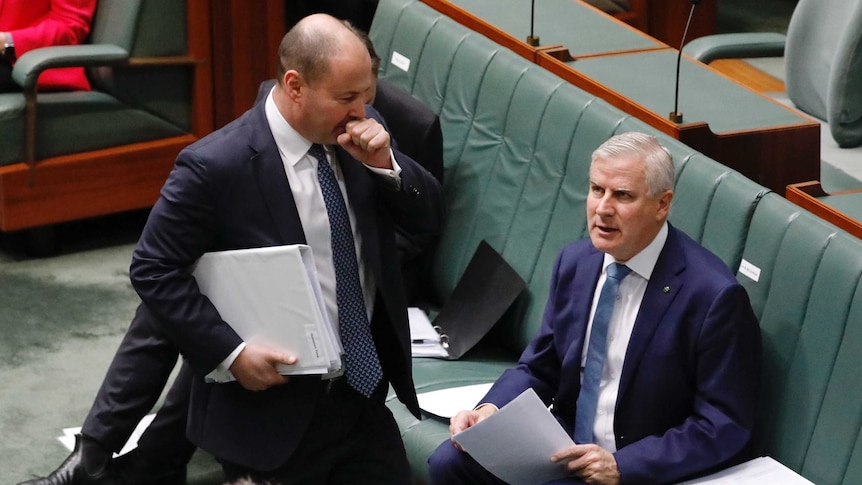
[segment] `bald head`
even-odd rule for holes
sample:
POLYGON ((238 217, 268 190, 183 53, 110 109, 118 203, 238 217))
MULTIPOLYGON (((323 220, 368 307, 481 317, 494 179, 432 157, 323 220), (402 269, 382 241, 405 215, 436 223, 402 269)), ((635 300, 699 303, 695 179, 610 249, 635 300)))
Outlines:
POLYGON ((285 73, 290 70, 296 70, 308 84, 314 84, 328 74, 330 61, 337 56, 350 55, 368 56, 369 64, 371 60, 363 35, 350 24, 325 14, 315 14, 303 18, 284 36, 279 47, 279 58, 277 76, 279 84, 283 83, 285 73))

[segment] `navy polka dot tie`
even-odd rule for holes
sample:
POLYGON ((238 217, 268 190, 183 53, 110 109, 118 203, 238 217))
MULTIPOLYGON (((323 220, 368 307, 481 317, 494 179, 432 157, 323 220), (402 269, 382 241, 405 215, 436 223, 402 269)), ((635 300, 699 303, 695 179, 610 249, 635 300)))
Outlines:
POLYGON ((601 291, 594 315, 581 387, 577 402, 577 406, 574 439, 577 444, 593 443, 593 433, 600 383, 607 351, 607 339, 608 329, 618 292, 620 283, 632 270, 626 266, 613 262, 607 269, 607 277, 601 291))
POLYGON ((343 196, 333 171, 328 162, 323 147, 315 143, 308 152, 318 160, 318 177, 330 224, 332 249, 336 280, 336 293, 340 333, 345 354, 347 382, 361 394, 368 397, 374 392, 381 380, 383 375, 376 349, 371 333, 361 286, 354 242, 348 214, 343 196))

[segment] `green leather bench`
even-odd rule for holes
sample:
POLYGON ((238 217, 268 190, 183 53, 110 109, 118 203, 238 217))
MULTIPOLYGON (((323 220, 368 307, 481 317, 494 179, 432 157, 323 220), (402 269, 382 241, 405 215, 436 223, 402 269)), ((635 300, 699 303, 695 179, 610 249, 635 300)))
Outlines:
MULTIPOLYGON (((481 343, 458 361, 414 358, 414 378, 418 392, 492 381, 513 364, 540 325, 554 259, 565 244, 586 235, 585 201, 587 196, 590 155, 597 146, 616 133, 638 130, 655 134, 671 149, 677 164, 676 200, 670 216, 671 222, 705 244, 733 268, 739 265, 748 228, 758 201, 768 190, 662 134, 476 33, 470 31, 418 1, 385 0, 380 3, 370 34, 383 61, 380 76, 400 85, 440 114, 444 138, 444 171, 448 216, 429 277, 439 303, 451 293, 479 242, 485 240, 500 253, 527 282, 527 290, 481 343)), ((399 422, 416 482, 423 483, 427 477, 426 458, 448 435, 448 424, 435 418, 416 419, 395 399, 389 403, 399 422)))
POLYGON ((859 384, 859 370, 862 364, 862 242, 771 192, 762 198, 754 213, 743 254, 745 262, 737 277, 748 291, 762 330, 764 353, 763 396, 755 446, 756 453, 771 456, 817 484, 862 484, 862 388, 859 384))

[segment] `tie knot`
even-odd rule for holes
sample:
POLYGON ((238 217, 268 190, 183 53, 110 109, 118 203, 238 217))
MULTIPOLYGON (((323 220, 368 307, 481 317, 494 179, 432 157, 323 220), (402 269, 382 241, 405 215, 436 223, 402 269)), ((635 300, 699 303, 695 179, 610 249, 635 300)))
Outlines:
POLYGON ((625 265, 617 263, 613 263, 607 267, 607 273, 608 277, 620 281, 626 277, 632 270, 625 265))
POLYGON ((315 158, 320 162, 327 162, 326 153, 324 147, 320 144, 313 144, 308 151, 309 154, 315 158))

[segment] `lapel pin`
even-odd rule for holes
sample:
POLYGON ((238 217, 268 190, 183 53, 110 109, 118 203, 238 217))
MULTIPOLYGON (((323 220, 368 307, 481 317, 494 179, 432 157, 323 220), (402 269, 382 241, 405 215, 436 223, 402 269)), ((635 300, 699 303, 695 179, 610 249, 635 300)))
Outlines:
POLYGON ((665 293, 669 293, 670 289, 670 287, 668 286, 664 286, 663 288, 663 292, 665 293))

